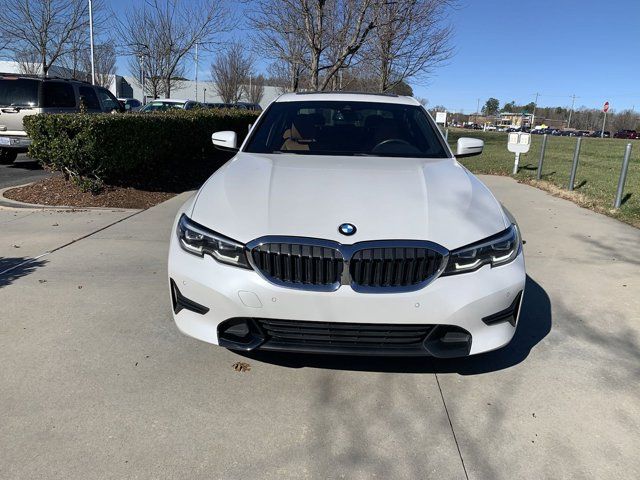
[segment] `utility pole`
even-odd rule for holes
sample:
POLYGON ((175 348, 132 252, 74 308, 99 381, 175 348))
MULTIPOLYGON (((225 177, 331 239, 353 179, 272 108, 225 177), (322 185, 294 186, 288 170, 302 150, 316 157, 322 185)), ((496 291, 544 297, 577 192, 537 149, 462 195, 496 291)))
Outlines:
POLYGON ((570 128, 573 110, 574 110, 575 100, 577 98, 575 94, 573 94, 571 98, 572 98, 572 103, 569 116, 567 128, 568 129, 570 128))
POLYGON ((480 108, 479 106, 480 104, 480 100, 478 97, 477 101, 476 118, 474 123, 477 123, 478 119, 478 116, 480 108))
POLYGON ((198 44, 196 41, 195 48, 195 100, 197 103, 198 99, 198 44))
POLYGON ((95 85, 95 71, 94 50, 94 46, 93 23, 93 17, 92 4, 92 0, 88 0, 89 12, 89 18, 90 40, 90 46, 91 68, 92 84, 95 85))
POLYGON ((145 83, 145 79, 144 58, 144 54, 140 54, 139 58, 140 60, 141 78, 142 94, 143 96, 142 101, 143 105, 146 105, 146 98, 145 83))
POLYGON ((538 99, 540 94, 539 93, 535 93, 535 96, 534 105, 531 123, 531 125, 530 127, 532 131, 535 125, 535 117, 537 106, 538 99))

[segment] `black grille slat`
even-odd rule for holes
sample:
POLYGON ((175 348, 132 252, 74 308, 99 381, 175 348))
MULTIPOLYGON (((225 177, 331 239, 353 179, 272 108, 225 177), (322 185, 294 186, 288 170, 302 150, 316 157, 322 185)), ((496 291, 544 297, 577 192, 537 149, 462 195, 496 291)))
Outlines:
POLYGON ((294 285, 316 285, 325 286, 334 284, 339 281, 342 271, 343 261, 336 249, 324 247, 282 243, 266 243, 253 248, 251 255, 255 265, 266 277, 275 279, 281 282, 294 285))
POLYGON ((380 248, 359 249, 352 257, 350 269, 352 280, 355 285, 366 287, 387 288, 412 286, 423 282, 432 277, 438 270, 442 261, 442 254, 426 248, 380 248))
POLYGON ((420 346, 433 327, 429 325, 389 324, 370 324, 331 322, 322 322, 270 319, 255 319, 267 337, 267 341, 273 341, 290 345, 347 346, 376 346, 382 348, 413 348, 420 346))

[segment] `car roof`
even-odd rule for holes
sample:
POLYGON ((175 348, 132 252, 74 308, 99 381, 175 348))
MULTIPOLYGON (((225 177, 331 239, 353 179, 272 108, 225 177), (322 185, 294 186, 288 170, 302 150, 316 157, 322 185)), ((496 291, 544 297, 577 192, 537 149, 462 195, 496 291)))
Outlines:
POLYGON ((393 94, 372 93, 352 92, 297 92, 295 93, 286 93, 277 98, 274 102, 290 102, 313 101, 334 101, 357 102, 365 102, 386 103, 410 105, 421 105, 417 100, 412 97, 406 96, 400 96, 393 94))

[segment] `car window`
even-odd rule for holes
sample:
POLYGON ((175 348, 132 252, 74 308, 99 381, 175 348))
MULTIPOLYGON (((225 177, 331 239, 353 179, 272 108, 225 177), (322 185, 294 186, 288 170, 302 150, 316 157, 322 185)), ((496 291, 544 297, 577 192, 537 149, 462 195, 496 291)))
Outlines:
POLYGON ((97 88, 98 95, 104 111, 109 112, 114 111, 112 110, 120 111, 121 107, 117 99, 107 90, 103 88, 97 88))
POLYGON ((34 107, 38 105, 38 89, 40 81, 34 79, 10 78, 0 78, 0 106, 25 106, 34 107))
POLYGON ((84 104, 87 109, 95 109, 100 110, 101 108, 100 103, 94 89, 92 87, 84 86, 80 86, 79 89, 80 101, 84 104))
POLYGON ((134 99, 133 100, 129 100, 127 103, 133 108, 136 108, 140 106, 140 102, 134 99))
POLYGON ((448 153, 422 106, 386 103, 333 101, 276 102, 267 109, 248 141, 245 151, 257 153, 289 153, 323 155, 367 155, 374 156, 447 158, 448 153))
POLYGON ((43 101, 42 106, 45 108, 72 108, 76 107, 76 100, 72 84, 64 82, 48 81, 43 81, 43 101))

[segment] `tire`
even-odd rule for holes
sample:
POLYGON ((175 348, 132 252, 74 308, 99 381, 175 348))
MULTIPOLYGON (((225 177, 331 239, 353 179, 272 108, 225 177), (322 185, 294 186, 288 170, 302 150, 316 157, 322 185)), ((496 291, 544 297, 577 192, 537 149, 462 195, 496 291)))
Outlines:
POLYGON ((17 157, 18 152, 14 150, 6 149, 0 149, 0 164, 11 164, 14 162, 17 157))

